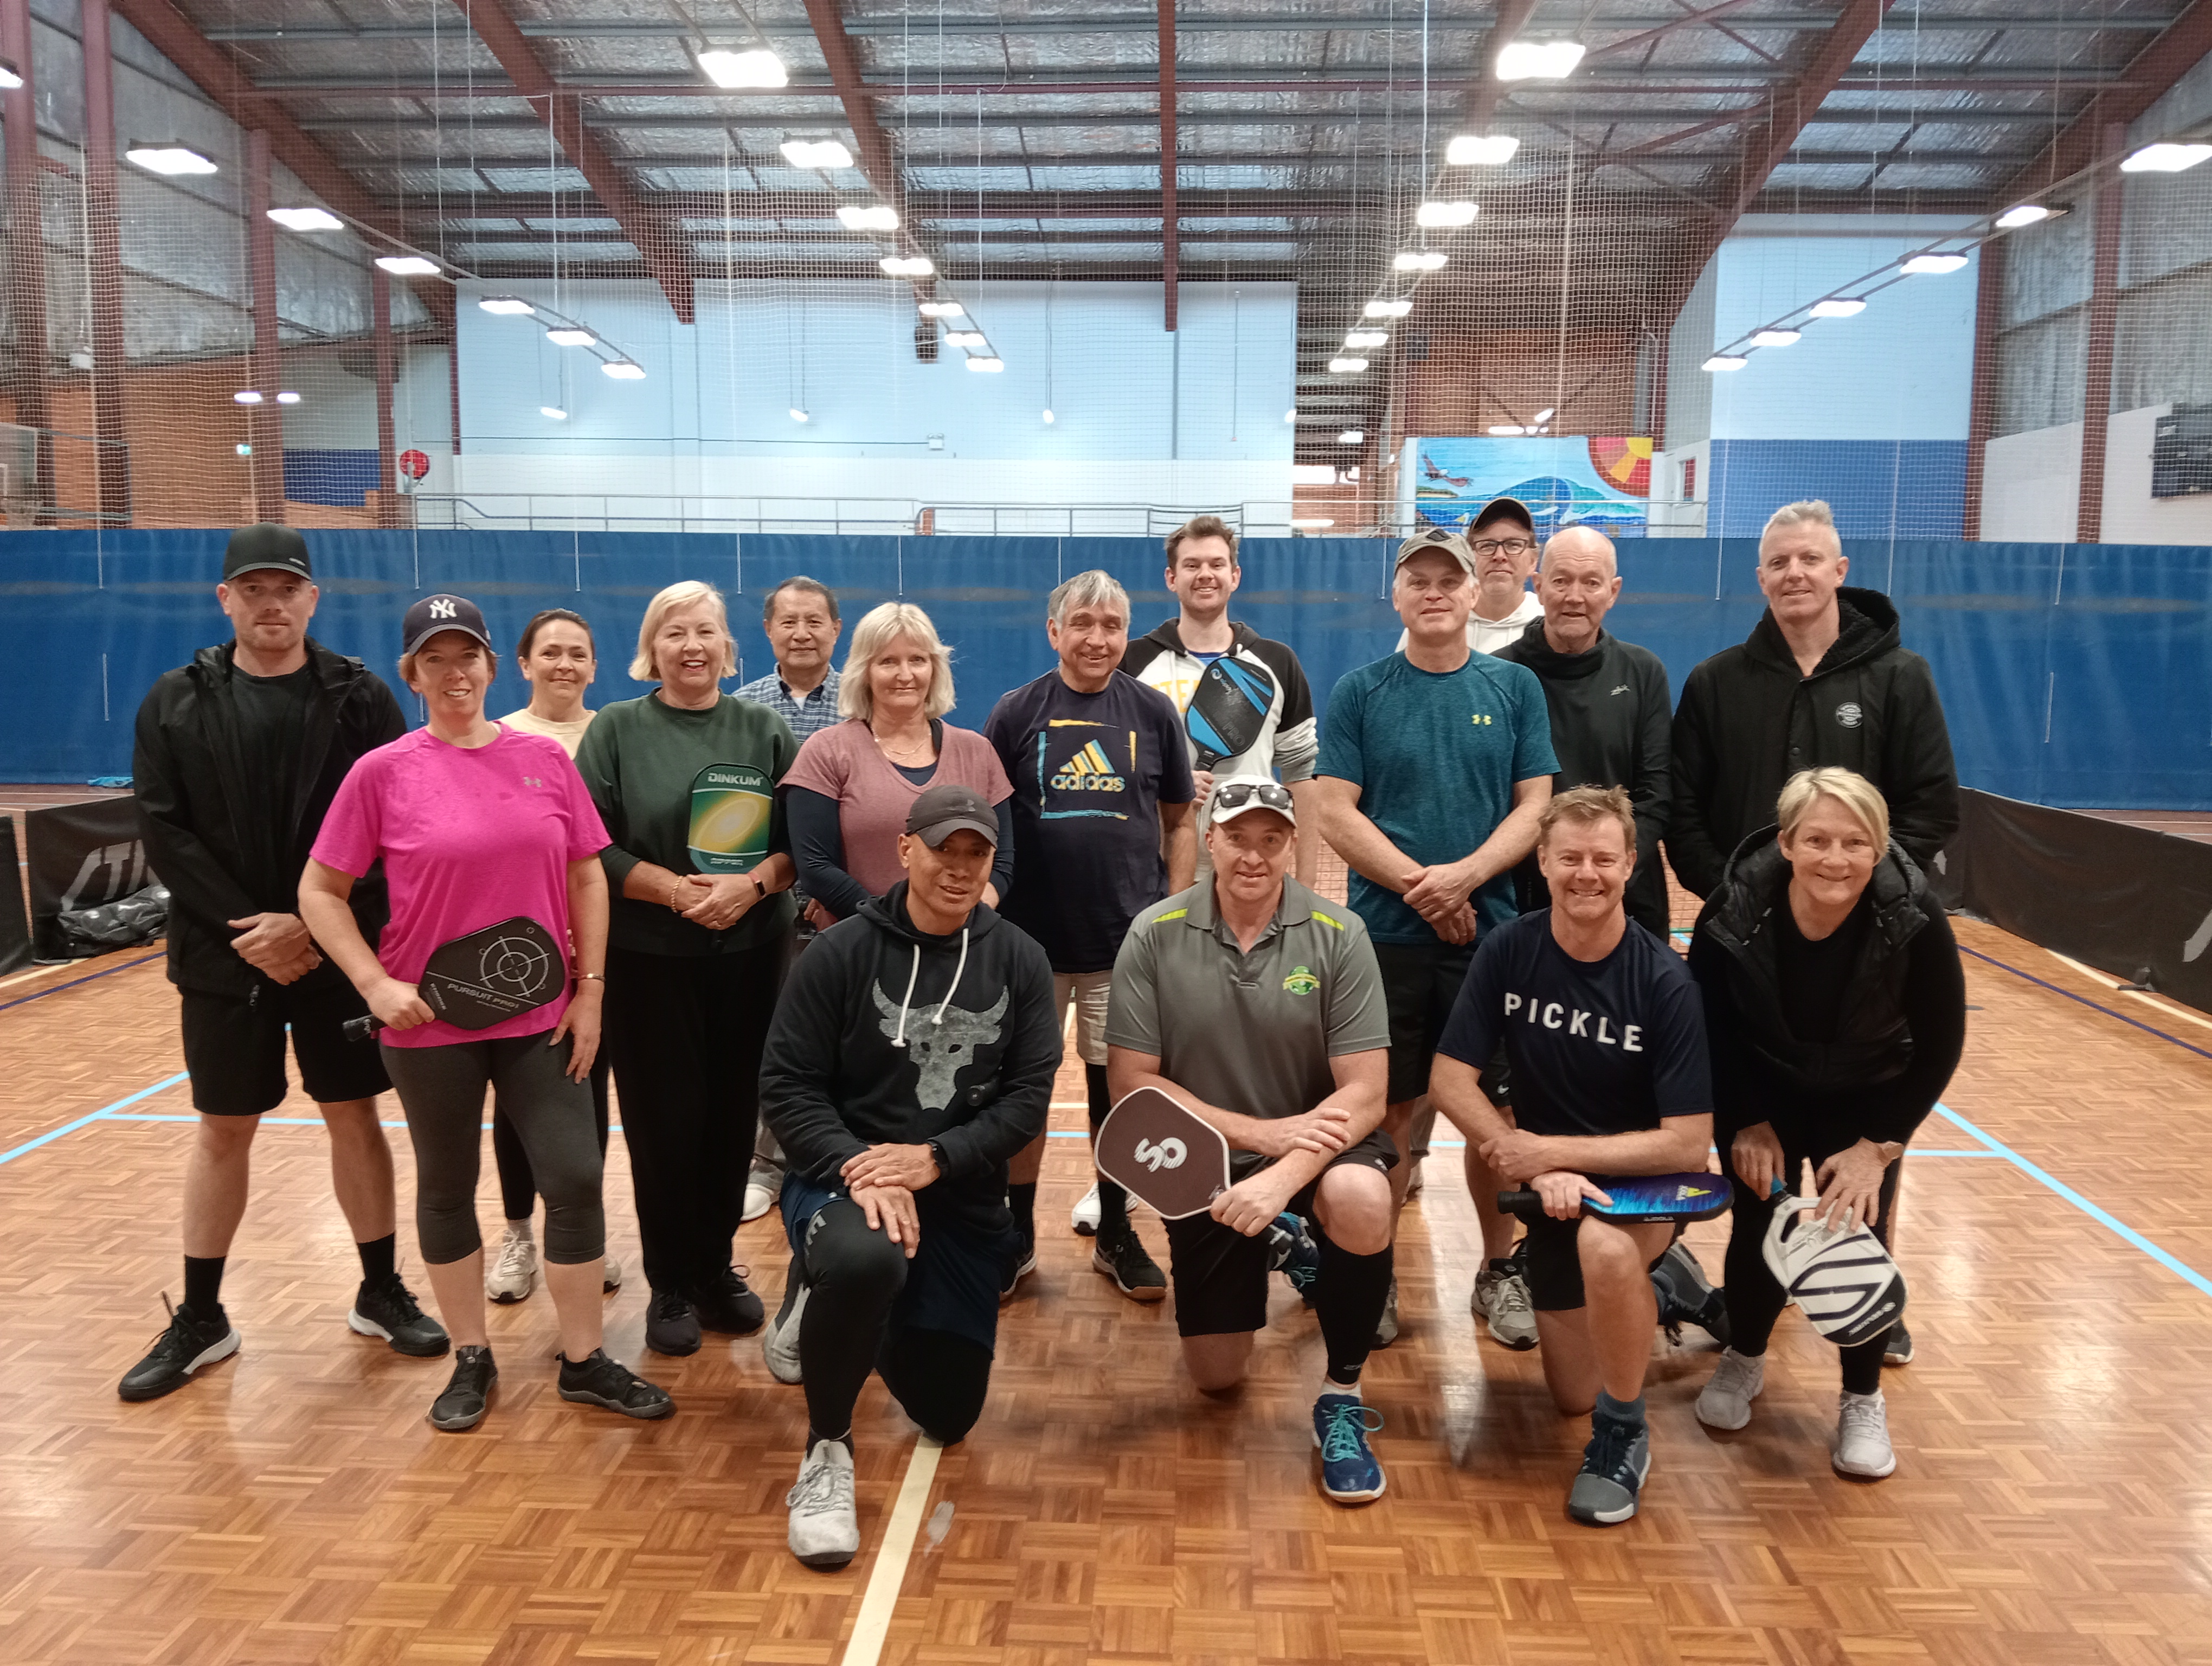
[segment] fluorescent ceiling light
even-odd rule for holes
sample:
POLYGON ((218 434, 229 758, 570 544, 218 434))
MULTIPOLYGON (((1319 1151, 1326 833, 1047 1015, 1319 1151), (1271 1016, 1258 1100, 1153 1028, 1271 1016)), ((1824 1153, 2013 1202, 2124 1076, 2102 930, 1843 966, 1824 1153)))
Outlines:
POLYGON ((534 314, 536 309, 532 304, 519 297, 509 295, 494 295, 482 298, 478 303, 481 309, 489 313, 499 315, 523 316, 534 314))
POLYGON ((1343 344, 1347 349, 1365 349, 1383 347, 1389 338, 1386 331, 1376 330, 1353 330, 1347 332, 1343 344))
POLYGON ((568 412, 560 407, 550 404, 540 406, 541 415, 553 420, 560 421, 568 419, 568 412))
POLYGON ((1441 251, 1401 252, 1394 258, 1393 270, 1399 271, 1431 271, 1440 270, 1447 264, 1448 257, 1441 251))
POLYGON ((921 316, 935 319, 963 317, 965 312, 964 306, 957 301, 923 301, 918 307, 921 316))
POLYGON ((811 421, 811 413, 803 408, 795 405, 788 409, 789 417, 796 423, 805 423, 811 421))
POLYGON ((1808 311, 1812 317, 1820 319, 1838 319, 1856 316, 1865 309, 1867 303, 1863 299, 1847 297, 1831 297, 1813 303, 1808 311))
POLYGON ((1053 410, 1048 407, 1043 410, 1042 415, 1042 421, 1048 425, 1051 425, 1056 423, 1056 416, 1053 410))
POLYGON ((1371 318, 1403 318, 1410 313, 1412 307, 1411 300, 1401 298, 1370 301, 1363 310, 1364 316, 1371 318))
POLYGON ((240 404, 252 405, 263 403, 264 396, 257 390, 240 390, 233 394, 234 401, 240 404))
POLYGON ((374 264, 390 274, 400 276, 428 276, 439 274, 441 270, 438 261, 415 254, 378 257, 374 264))
POLYGON ((271 209, 266 211, 270 220, 292 231, 301 233, 343 229, 345 222, 339 217, 319 207, 304 206, 271 209))
POLYGON ((276 397, 276 403, 285 405, 294 405, 301 402, 301 395, 295 391, 283 391, 278 392, 276 397))
POLYGON ((1555 408, 1547 408, 1536 413, 1534 421, 1539 424, 1547 423, 1555 414, 1555 408))
POLYGON ((127 160, 143 169, 164 175, 210 175, 218 172, 217 165, 210 159, 179 142, 136 143, 125 152, 127 160))
POLYGON ((1003 359, 994 356, 969 356, 966 362, 966 368, 972 372, 992 373, 1002 372, 1005 367, 1003 359))
POLYGON ((781 88, 788 84, 788 72, 780 59, 771 52, 763 49, 738 52, 724 49, 701 51, 696 57, 701 70, 717 86, 726 88, 781 88))
POLYGON ((1328 362, 1328 370, 1333 374, 1355 374, 1365 371, 1370 362, 1365 357, 1340 356, 1333 358, 1328 362))
POLYGON ((1417 208, 1416 221, 1420 227, 1449 228, 1462 228, 1472 223, 1477 216, 1480 206, 1471 200, 1425 200, 1417 208))
POLYGON ((901 223, 896 209, 887 204, 844 204, 836 208, 836 216, 842 225, 850 230, 867 232, 896 230, 901 223))
POLYGON ((1569 76, 1582 60, 1586 48, 1579 42, 1569 40, 1514 40, 1503 46, 1497 56, 1495 72, 1498 80, 1558 79, 1569 76))
POLYGON ((2036 223, 2051 216, 2052 210, 2040 204, 2023 204, 2009 209, 1996 217, 1994 222, 1998 228, 2013 229, 2036 223))
POLYGON ((12 64, 0 60, 0 89, 13 90, 21 88, 24 84, 21 77, 12 64))
POLYGON ((2212 156, 2212 143, 2160 142, 2146 146, 2129 155, 2120 164, 2121 172, 2156 172, 2178 173, 2195 167, 2212 156))
POLYGON ((558 325, 547 329, 546 338, 554 344, 565 347, 588 347, 596 344, 597 337, 590 330, 571 325, 558 325))
POLYGON ((1488 426, 1486 432, 1489 435, 1496 437, 1506 437, 1522 436, 1532 431, 1527 428, 1520 425, 1505 424, 1488 426))
POLYGON ((1903 262, 1899 271, 1905 275, 1942 275, 1956 271, 1968 264, 1968 257, 1962 253, 1917 254, 1903 262))
POLYGON ((848 148, 839 141, 793 139, 784 142, 779 148, 785 157, 795 167, 816 169, 836 169, 851 167, 853 158, 848 148))
POLYGON ((1508 162, 1517 151, 1520 143, 1518 137, 1510 135, 1460 135, 1453 137, 1448 145, 1445 160, 1449 166, 1498 166, 1508 162))
POLYGON ((928 256, 885 257, 878 261, 879 269, 887 276, 897 277, 924 277, 933 276, 935 271, 933 263, 928 256))
POLYGON ((1716 354, 1704 362, 1701 368, 1707 372, 1726 372, 1740 370, 1747 364, 1747 357, 1741 355, 1716 354))
POLYGON ((642 368, 633 362, 624 359, 602 362, 601 368, 603 374, 612 379, 630 380, 645 379, 646 374, 642 368))
POLYGON ((1304 530, 1315 530, 1328 528, 1335 524, 1334 518, 1293 518, 1289 524, 1295 529, 1304 530))
POLYGON ((1337 436, 1337 442, 1343 445, 1357 445, 1364 442, 1364 430, 1354 429, 1341 431, 1337 436))
POLYGON ((1285 410, 1283 420, 1285 424, 1295 424, 1297 414, 1295 406, 1285 410))
POLYGON ((983 331, 969 330, 949 331, 944 337, 945 345, 957 348, 984 348, 988 346, 987 337, 983 331))
POLYGON ((1779 348, 1793 345, 1802 339, 1802 331, 1794 329, 1771 328, 1755 331, 1751 339, 1753 346, 1763 348, 1779 348))

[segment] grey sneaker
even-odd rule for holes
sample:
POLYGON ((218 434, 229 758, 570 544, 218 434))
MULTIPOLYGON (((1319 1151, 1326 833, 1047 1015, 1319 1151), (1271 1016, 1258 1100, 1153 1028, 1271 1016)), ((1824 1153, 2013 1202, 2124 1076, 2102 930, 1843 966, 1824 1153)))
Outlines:
POLYGON ((1728 1431, 1742 1430, 1750 1420, 1753 1400, 1764 1390, 1764 1358, 1746 1356, 1729 1347, 1723 1352, 1714 1373, 1695 1402, 1695 1414, 1706 1426, 1728 1431))
POLYGON ((777 1203, 782 1182, 781 1171, 772 1165, 756 1161, 750 1170, 741 1213, 741 1221, 749 1223, 765 1215, 777 1203))
POLYGON ((1839 1474, 1868 1480, 1885 1479, 1896 1469, 1896 1458, 1887 1427, 1886 1408, 1883 1394, 1859 1395, 1845 1391, 1839 1395, 1839 1416, 1837 1434, 1832 1450, 1832 1465, 1839 1474))
POLYGON ((1594 1420, 1594 1433, 1586 1450, 1583 1464, 1571 1487, 1567 1507, 1571 1518, 1589 1525, 1612 1525, 1628 1520, 1637 1513, 1640 1489, 1651 1467, 1648 1431, 1644 1424, 1629 1425, 1606 1419, 1594 1420))
POLYGON ((775 1380, 788 1384, 799 1384, 804 1379, 799 1351, 800 1325, 809 1291, 801 1274, 798 1257, 794 1254, 787 1274, 782 1303, 777 1313, 769 1321, 763 1338, 763 1353, 765 1365, 775 1380))
POLYGON ((509 1224, 485 1278, 485 1294, 490 1300, 505 1305, 525 1299, 533 1292, 538 1275, 538 1252, 529 1225, 509 1224))
POLYGON ((1379 1349, 1391 1346, 1399 1336, 1398 1286, 1394 1272, 1389 1286, 1384 1310, 1377 1325, 1373 1343, 1374 1347, 1379 1349))
POLYGON ((1539 1338, 1531 1297, 1519 1263, 1510 1256, 1488 1262, 1477 1276, 1471 1304, 1474 1315, 1486 1320, 1489 1334, 1498 1343, 1518 1352, 1536 1347, 1539 1338))
POLYGON ((817 1440, 804 1461, 797 1481, 786 1495, 789 1513, 787 1541, 794 1556, 805 1566, 829 1569, 841 1568, 851 1561, 860 1547, 853 1456, 842 1440, 817 1440))
POLYGON ((1668 1248, 1649 1274, 1658 1304, 1659 1321, 1673 1342, 1679 1343, 1683 1323, 1698 1326, 1725 1347, 1732 1337, 1724 1292, 1711 1284, 1687 1244, 1679 1239, 1668 1248))
POLYGON ((1886 1366, 1901 1366, 1911 1363, 1914 1356, 1913 1342, 1906 1326, 1901 1321, 1893 1327, 1886 1341, 1883 1362, 1886 1366))

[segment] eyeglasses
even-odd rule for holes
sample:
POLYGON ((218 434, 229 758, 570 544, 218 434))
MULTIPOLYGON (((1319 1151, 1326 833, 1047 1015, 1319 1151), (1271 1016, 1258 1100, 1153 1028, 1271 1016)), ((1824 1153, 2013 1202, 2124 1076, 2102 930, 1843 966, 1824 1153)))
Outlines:
POLYGON ((1233 781, 1218 785, 1212 797, 1212 808, 1216 816, 1224 810, 1240 810, 1255 802, 1289 818, 1293 816, 1293 800, 1286 787, 1272 781, 1233 781))
POLYGON ((1501 551, 1510 556, 1518 556, 1528 553, 1535 547, 1532 540, 1525 538, 1487 539, 1473 542, 1469 548, 1477 556, 1486 556, 1501 551))

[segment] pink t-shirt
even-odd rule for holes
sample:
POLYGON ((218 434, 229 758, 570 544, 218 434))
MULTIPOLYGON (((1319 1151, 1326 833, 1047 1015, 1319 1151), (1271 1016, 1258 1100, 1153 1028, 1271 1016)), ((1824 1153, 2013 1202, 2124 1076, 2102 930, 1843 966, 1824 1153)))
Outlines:
POLYGON ((866 722, 850 718, 816 733, 805 740, 779 785, 806 788, 838 802, 844 870, 872 894, 881 897, 906 876, 896 848, 914 801, 932 785, 957 784, 974 787, 994 808, 1013 793, 996 751, 981 735, 945 724, 937 769, 926 783, 915 786, 885 759, 866 722))
MULTIPOLYGON (((597 854, 610 840, 573 763, 556 740, 502 727, 499 739, 479 749, 456 747, 422 728, 364 755, 352 766, 325 818, 311 853, 316 862, 359 878, 382 858, 392 912, 379 946, 379 959, 393 978, 417 982, 434 949, 456 938, 520 915, 536 921, 563 945, 569 940, 567 865, 597 854)), ((555 1027, 567 1003, 566 988, 556 1000, 484 1030, 465 1031, 441 1020, 380 1034, 389 1046, 421 1047, 542 1033, 555 1027)))

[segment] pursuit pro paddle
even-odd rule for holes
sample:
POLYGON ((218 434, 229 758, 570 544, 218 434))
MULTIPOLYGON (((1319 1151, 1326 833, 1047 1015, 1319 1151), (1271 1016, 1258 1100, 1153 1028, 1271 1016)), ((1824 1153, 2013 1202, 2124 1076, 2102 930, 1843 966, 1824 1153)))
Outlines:
POLYGON ((1840 1347, 1850 1347, 1883 1336, 1901 1317, 1908 1295, 1903 1278, 1878 1238, 1864 1223, 1849 1228, 1821 1222, 1812 1213, 1818 1200, 1799 1199, 1778 1181, 1771 1195, 1775 1209, 1761 1247, 1762 1258, 1790 1300, 1800 1307, 1815 1330, 1840 1347))
MULTIPOLYGON (((550 933, 533 920, 518 915, 450 940, 434 950, 417 983, 417 992, 438 1018, 465 1031, 487 1029, 549 1002, 562 994, 567 983, 566 953, 550 933)), ((368 1040, 386 1026, 369 1014, 347 1021, 343 1029, 351 1039, 368 1040)))
MULTIPOLYGON (((1589 1176, 1590 1183, 1612 1198, 1611 1205, 1601 1206, 1593 1200, 1583 1200, 1582 1213, 1626 1224, 1698 1221, 1715 1217, 1730 1207, 1729 1183, 1723 1177, 1704 1171, 1616 1177, 1589 1176)), ((1498 1208, 1533 1225, 1545 1215, 1540 1195, 1532 1189, 1500 1191, 1498 1208)))
POLYGON ((1164 1091, 1143 1086, 1121 1097, 1099 1128, 1094 1146, 1097 1170, 1171 1221, 1204 1213, 1229 1184, 1229 1147, 1221 1134, 1164 1091))
POLYGON ((1196 751, 1198 768, 1212 771, 1223 759, 1241 756, 1259 741, 1276 692, 1273 679, 1264 670, 1224 655, 1209 665, 1201 675, 1185 714, 1186 727, 1196 751))

